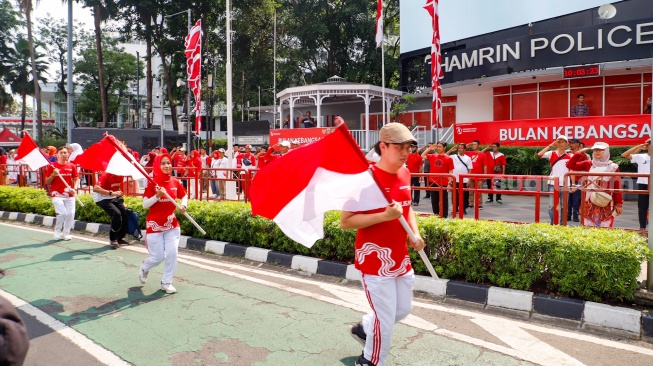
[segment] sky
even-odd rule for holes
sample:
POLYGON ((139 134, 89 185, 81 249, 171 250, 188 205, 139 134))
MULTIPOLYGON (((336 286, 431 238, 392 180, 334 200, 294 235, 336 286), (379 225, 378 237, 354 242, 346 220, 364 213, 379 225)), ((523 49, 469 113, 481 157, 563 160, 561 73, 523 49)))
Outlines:
MULTIPOLYGON (((543 1, 527 0, 439 0, 441 43, 444 43, 508 28, 600 6, 607 3, 617 3, 613 0, 548 0, 543 1)), ((431 19, 427 11, 423 9, 427 0, 400 0, 400 19, 401 53, 407 52, 431 46, 431 19)))
MULTIPOLYGON (((35 20, 46 17, 48 13, 55 19, 62 19, 67 21, 68 17, 68 5, 66 0, 65 4, 62 0, 40 0, 33 12, 35 20)), ((85 29, 93 30, 93 17, 89 8, 83 8, 78 2, 73 2, 73 19, 76 24, 83 23, 85 29)))

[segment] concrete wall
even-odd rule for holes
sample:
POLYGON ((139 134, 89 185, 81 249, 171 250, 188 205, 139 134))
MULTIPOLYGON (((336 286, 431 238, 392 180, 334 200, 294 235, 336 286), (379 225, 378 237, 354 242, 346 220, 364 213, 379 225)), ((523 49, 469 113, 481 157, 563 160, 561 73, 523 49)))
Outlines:
POLYGON ((457 95, 456 122, 466 122, 489 121, 493 121, 493 94, 492 90, 488 90, 484 91, 471 93, 462 93, 457 95))

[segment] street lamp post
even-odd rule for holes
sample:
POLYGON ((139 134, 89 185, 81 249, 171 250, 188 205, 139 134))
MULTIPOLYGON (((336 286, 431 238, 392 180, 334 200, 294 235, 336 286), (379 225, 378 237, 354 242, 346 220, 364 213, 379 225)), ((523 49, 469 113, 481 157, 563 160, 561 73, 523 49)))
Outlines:
POLYGON ((137 116, 137 128, 141 128, 140 113, 141 115, 140 106, 140 56, 138 51, 136 52, 137 64, 137 68, 136 72, 137 80, 136 86, 137 90, 136 102, 137 116))

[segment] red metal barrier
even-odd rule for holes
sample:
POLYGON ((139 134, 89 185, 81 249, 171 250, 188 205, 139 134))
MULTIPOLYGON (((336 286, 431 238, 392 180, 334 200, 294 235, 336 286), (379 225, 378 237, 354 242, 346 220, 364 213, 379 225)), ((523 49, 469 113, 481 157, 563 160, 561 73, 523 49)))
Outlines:
MULTIPOLYGON (((411 190, 427 191, 431 191, 431 194, 435 193, 439 194, 439 212, 444 213, 443 200, 445 194, 449 194, 449 192, 455 192, 458 188, 456 178, 453 174, 433 173, 410 173, 411 177, 420 177, 426 182, 425 187, 418 186, 420 187, 411 186, 411 190), (431 186, 428 184, 429 178, 449 178, 449 185, 445 187, 439 186, 431 186)), ((452 208, 452 217, 456 217, 457 201, 457 194, 452 194, 451 206, 452 208)), ((412 191, 411 193, 411 202, 412 200, 412 191)))
MULTIPOLYGON (((212 201, 217 199, 210 196, 210 181, 228 182, 232 181, 236 183, 237 200, 240 201, 242 198, 246 203, 248 200, 249 187, 251 184, 252 175, 246 169, 228 168, 202 168, 202 175, 205 171, 208 174, 202 179, 206 179, 209 183, 209 190, 207 190, 207 195, 206 200, 212 201), (220 172, 224 172, 223 177, 219 177, 220 172)), ((226 200, 225 192, 221 192, 222 200, 226 200)), ((199 199, 204 200, 203 193, 199 199)), ((254 171, 258 169, 250 169, 254 171)))
MULTIPOLYGON (((459 180, 463 181, 465 178, 484 181, 490 178, 491 182, 491 188, 478 188, 478 184, 471 187, 464 187, 458 191, 460 200, 459 217, 463 219, 464 205, 463 199, 464 195, 464 190, 474 194, 474 202, 478 202, 478 195, 485 193, 528 196, 535 196, 535 222, 540 222, 540 214, 541 196, 546 196, 553 195, 555 203, 559 201, 559 194, 557 189, 552 192, 542 190, 542 182, 546 181, 548 187, 549 176, 522 175, 478 174, 459 174, 459 180), (506 180, 506 187, 510 181, 512 187, 516 183, 516 189, 496 189, 495 184, 496 179, 506 180), (536 182, 535 191, 526 190, 524 185, 525 181, 536 182)), ((479 219, 479 204, 474 204, 474 218, 479 219)), ((558 223, 559 213, 554 208, 554 224, 558 223)))

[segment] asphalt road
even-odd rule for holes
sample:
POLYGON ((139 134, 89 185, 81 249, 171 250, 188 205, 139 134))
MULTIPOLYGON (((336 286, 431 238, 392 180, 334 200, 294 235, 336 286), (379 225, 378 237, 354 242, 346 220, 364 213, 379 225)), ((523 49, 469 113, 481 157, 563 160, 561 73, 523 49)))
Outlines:
MULTIPOLYGON (((162 266, 152 270, 147 284, 142 285, 137 278, 138 265, 146 256, 144 246, 131 246, 112 251, 105 243, 106 239, 75 235, 69 242, 52 240, 52 231, 14 223, 0 223, 0 266, 6 274, 0 281, 0 296, 8 297, 18 308, 28 324, 31 346, 26 365, 220 365, 352 365, 361 350, 360 345, 348 336, 348 328, 370 309, 359 284, 332 277, 311 276, 283 268, 229 258, 182 252, 175 282, 178 293, 169 296, 158 289, 162 266)), ((515 314, 499 314, 449 301, 435 300, 423 296, 415 299, 413 313, 396 327, 388 365, 653 365, 653 344, 596 335, 558 325, 522 320, 515 314)))

